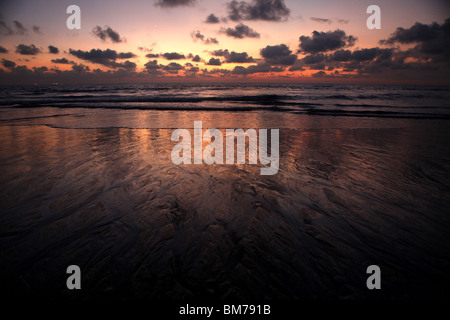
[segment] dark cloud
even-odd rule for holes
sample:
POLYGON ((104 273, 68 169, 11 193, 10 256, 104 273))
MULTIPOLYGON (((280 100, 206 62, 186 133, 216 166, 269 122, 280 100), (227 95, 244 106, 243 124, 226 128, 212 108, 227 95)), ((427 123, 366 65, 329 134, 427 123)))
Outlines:
POLYGON ((323 18, 314 17, 310 17, 310 20, 319 23, 330 24, 334 22, 341 24, 347 24, 349 21, 350 20, 334 18, 333 19, 323 18))
POLYGON ((284 44, 280 44, 282 45, 268 46, 260 50, 261 55, 268 64, 275 65, 293 65, 297 59, 297 55, 293 54, 291 50, 284 44))
POLYGON ((41 34, 40 27, 35 25, 34 24, 32 28, 33 32, 34 32, 38 34, 41 34))
POLYGON ((220 50, 215 50, 211 52, 210 53, 214 56, 218 56, 225 57, 229 56, 230 53, 228 49, 222 50, 224 49, 218 49, 220 50))
POLYGON ((62 58, 58 59, 52 59, 51 62, 58 64, 74 64, 74 62, 73 61, 69 61, 69 60, 65 58, 62 58))
POLYGON ((358 61, 370 61, 383 54, 388 58, 392 52, 392 50, 386 49, 381 49, 377 47, 374 48, 357 50, 353 51, 352 56, 353 60, 358 61))
POLYGON ((203 42, 206 44, 219 44, 218 40, 215 38, 208 38, 203 42))
POLYGON ((324 32, 313 31, 312 37, 308 36, 302 36, 299 38, 300 42, 299 46, 300 48, 299 52, 310 53, 317 53, 331 51, 339 49, 346 47, 352 46, 356 40, 352 35, 347 36, 343 30, 339 30, 324 32))
POLYGON ((201 60, 202 59, 198 56, 200 55, 195 55, 192 59, 193 62, 200 62, 201 60))
POLYGON ((158 0, 155 4, 155 6, 158 6, 166 8, 173 8, 179 6, 185 6, 192 5, 197 1, 195 0, 158 0))
POLYGON ((393 33, 390 36, 387 40, 381 40, 379 44, 385 44, 390 45, 399 43, 400 44, 417 44, 411 51, 412 55, 426 59, 429 57, 436 61, 450 61, 450 17, 441 25, 435 22, 428 25, 417 22, 410 28, 406 29, 400 27, 393 33))
POLYGON ((194 31, 191 33, 191 37, 192 37, 194 41, 200 40, 201 41, 205 44, 217 44, 219 43, 217 39, 216 38, 212 38, 206 37, 199 31, 194 31))
POLYGON ((174 74, 178 74, 178 71, 183 70, 184 70, 184 67, 180 64, 173 62, 172 62, 167 65, 162 67, 163 70, 169 73, 174 74))
POLYGON ((232 51, 226 58, 225 62, 230 63, 251 63, 255 62, 253 58, 254 57, 249 56, 247 52, 242 52, 240 53, 232 51))
POLYGON ((298 65, 294 65, 289 68, 289 71, 304 71, 306 70, 303 66, 296 64, 298 65))
POLYGON ((160 64, 159 66, 157 60, 151 60, 153 61, 149 61, 144 65, 146 70, 149 72, 153 72, 154 74, 154 71, 162 69, 161 68, 160 64))
POLYGON ((332 22, 332 20, 323 18, 311 17, 310 16, 310 20, 311 20, 315 22, 322 23, 331 24, 332 22))
POLYGON ((3 21, 0 21, 0 34, 4 36, 11 35, 13 34, 13 30, 3 21))
POLYGON ((60 53, 59 52, 59 49, 57 47, 50 45, 48 46, 49 52, 49 53, 56 54, 60 53))
POLYGON ((241 23, 237 25, 236 25, 234 29, 232 28, 223 28, 221 29, 221 33, 223 33, 227 35, 228 36, 233 37, 238 39, 249 38, 260 38, 260 34, 255 31, 248 26, 241 23))
POLYGON ((314 77, 317 78, 323 78, 328 76, 326 72, 322 71, 320 71, 311 75, 314 77))
POLYGON ((284 21, 288 19, 290 11, 286 6, 283 0, 253 0, 249 3, 244 1, 238 1, 234 0, 227 4, 228 14, 228 18, 234 21, 249 20, 281 21, 284 21))
POLYGON ((200 31, 193 31, 191 34, 191 36, 194 40, 195 41, 197 40, 204 41, 205 37, 200 31))
POLYGON ((34 44, 29 45, 19 44, 16 48, 16 53, 18 53, 22 55, 35 55, 41 52, 39 48, 35 47, 34 44))
POLYGON ((113 30, 108 26, 107 26, 103 29, 99 26, 95 26, 92 31, 92 34, 97 37, 104 41, 105 41, 109 39, 110 40, 114 43, 120 43, 124 41, 120 36, 119 33, 113 30))
POLYGON ((326 59, 326 55, 320 53, 318 54, 308 55, 303 58, 302 61, 306 64, 316 64, 322 62, 326 59))
POLYGON ((34 72, 40 74, 38 73, 43 73, 48 71, 48 68, 46 66, 43 66, 39 67, 34 67, 32 68, 34 72))
POLYGON ((98 49, 93 49, 89 51, 86 51, 69 49, 69 53, 75 56, 80 59, 89 61, 93 63, 101 64, 108 67, 115 68, 122 68, 130 70, 136 67, 135 63, 128 61, 121 63, 116 62, 117 59, 127 59, 136 57, 136 55, 130 52, 126 53, 117 53, 117 51, 109 49, 104 50, 98 49))
POLYGON ((0 53, 8 53, 9 51, 5 48, 1 46, 0 47, 0 53))
POLYGON ((245 76, 250 74, 259 73, 280 72, 284 71, 284 69, 280 67, 275 67, 270 65, 266 63, 261 63, 263 64, 252 65, 246 68, 242 66, 237 66, 232 70, 232 74, 235 75, 243 75, 245 76))
MULTIPOLYGON (((153 48, 149 48, 141 46, 137 48, 139 49, 137 50, 147 52, 152 52, 153 50, 153 48)), ((151 44, 152 47, 156 45, 156 42, 155 42, 151 44)))
POLYGON ((16 65, 16 63, 12 61, 4 59, 2 59, 2 65, 7 68, 14 68, 16 65))
POLYGON ((81 73, 90 71, 90 70, 89 66, 88 66, 81 64, 74 64, 72 67, 72 69, 74 72, 81 73))
POLYGON ((332 58, 335 61, 339 61, 343 62, 350 61, 352 58, 352 52, 349 50, 345 50, 341 49, 334 52, 332 58))
POLYGON ((219 18, 212 13, 206 18, 205 23, 216 24, 214 23, 219 23, 219 18))
POLYGON ((251 63, 255 62, 253 58, 254 57, 249 56, 247 52, 243 52, 239 53, 234 51, 231 52, 227 49, 224 50, 222 49, 218 50, 215 50, 210 53, 214 56, 220 56, 225 58, 224 62, 229 63, 251 63))
POLYGON ((18 21, 14 20, 16 21, 13 21, 13 23, 16 29, 16 33, 20 35, 23 35, 27 33, 27 29, 18 21))
POLYGON ((219 66, 223 64, 221 62, 220 59, 216 58, 212 58, 208 61, 207 65, 219 66))
POLYGON ((145 57, 150 58, 158 58, 159 56, 159 54, 157 54, 149 53, 148 55, 147 53, 145 57))
POLYGON ((342 24, 348 24, 350 21, 351 20, 345 19, 336 19, 336 22, 342 24))
POLYGON ((184 59, 186 58, 184 54, 176 53, 177 52, 174 52, 170 53, 166 53, 162 54, 162 58, 163 57, 168 60, 175 60, 184 59))

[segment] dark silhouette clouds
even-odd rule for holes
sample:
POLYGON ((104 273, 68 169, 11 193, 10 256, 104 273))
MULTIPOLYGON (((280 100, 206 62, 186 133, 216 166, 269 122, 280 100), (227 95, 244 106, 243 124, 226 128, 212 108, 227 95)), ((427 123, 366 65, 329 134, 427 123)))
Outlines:
POLYGON ((380 44, 390 45, 399 44, 416 44, 416 45, 411 52, 416 57, 427 58, 431 58, 437 61, 450 61, 450 17, 441 25, 435 22, 428 25, 417 22, 411 27, 406 29, 401 27, 397 28, 395 32, 391 34, 387 40, 381 40, 380 44))
POLYGON ((237 25, 236 24, 235 28, 223 28, 221 29, 221 33, 223 33, 230 37, 237 38, 235 39, 252 38, 260 38, 260 34, 248 26, 241 23, 237 25))
POLYGON ((300 36, 300 42, 299 46, 300 48, 299 52, 310 53, 315 53, 331 51, 342 48, 347 47, 353 46, 356 40, 356 38, 351 35, 347 36, 344 30, 339 30, 324 32, 313 31, 312 37, 308 36, 300 36))
POLYGON ((252 20, 279 21, 287 20, 291 11, 286 7, 284 0, 251 0, 251 2, 239 1, 233 0, 227 4, 228 18, 233 21, 252 20))
POLYGON ((197 1, 195 0, 158 0, 155 4, 155 6, 157 6, 165 8, 172 8, 180 6, 187 6, 192 5, 197 1))
POLYGON ((49 52, 49 53, 56 54, 60 53, 59 52, 59 49, 57 47, 50 45, 48 46, 49 52))
POLYGON ((194 31, 190 34, 194 41, 195 41, 199 40, 205 44, 217 44, 219 43, 217 39, 204 36, 201 32, 197 30, 198 31, 194 31))
POLYGON ((168 60, 175 60, 184 59, 186 58, 184 54, 176 53, 177 52, 173 52, 171 53, 165 53, 161 55, 163 57, 168 60))
POLYGON ((208 23, 212 24, 219 23, 219 18, 212 13, 209 15, 208 15, 205 21, 205 23, 208 23))
POLYGON ((294 64, 297 59, 297 55, 293 54, 291 50, 284 44, 280 44, 282 45, 268 46, 260 50, 260 52, 266 63, 273 65, 290 65, 294 64))
POLYGON ((118 32, 115 31, 108 26, 107 26, 103 29, 99 26, 95 26, 92 31, 92 34, 97 37, 104 41, 110 40, 111 42, 116 43, 120 43, 124 41, 121 37, 118 32))
POLYGON ((35 55, 41 52, 42 51, 33 44, 29 45, 21 44, 19 44, 16 48, 16 53, 18 53, 22 55, 35 55))
POLYGON ((93 49, 89 51, 86 51, 69 49, 69 54, 70 54, 80 59, 103 65, 112 68, 122 68, 130 70, 134 70, 136 66, 135 62, 126 61, 122 63, 117 62, 115 60, 128 59, 136 57, 136 55, 130 52, 124 53, 118 53, 117 51, 109 49, 104 50, 98 49, 93 49))
POLYGON ((0 53, 8 53, 9 51, 5 48, 2 46, 0 46, 0 53))

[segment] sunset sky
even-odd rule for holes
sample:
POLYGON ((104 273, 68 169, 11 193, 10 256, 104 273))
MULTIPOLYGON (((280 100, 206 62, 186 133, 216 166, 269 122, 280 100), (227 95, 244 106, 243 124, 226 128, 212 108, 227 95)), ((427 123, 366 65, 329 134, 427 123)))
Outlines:
POLYGON ((159 0, 97 1, 77 0, 73 1, 39 0, 35 1, 9 0, 0 3, 0 84, 15 84, 50 83, 182 81, 278 81, 297 82, 306 81, 400 83, 425 83, 450 84, 450 4, 444 0, 359 1, 355 0, 332 1, 318 0, 251 0, 242 1, 222 0, 215 1, 199 0, 159 0), (81 8, 81 30, 70 30, 66 27, 67 7, 73 3, 81 8), (377 4, 381 9, 381 30, 369 30, 366 25, 368 5, 377 4))

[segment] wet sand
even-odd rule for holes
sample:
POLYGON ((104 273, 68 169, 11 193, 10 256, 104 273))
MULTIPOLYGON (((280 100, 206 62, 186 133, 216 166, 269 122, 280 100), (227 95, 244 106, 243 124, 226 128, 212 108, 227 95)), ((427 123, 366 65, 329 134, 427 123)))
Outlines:
POLYGON ((450 269, 450 215, 450 154, 448 121, 408 120, 409 126, 379 127, 367 125, 359 128, 334 128, 280 129, 280 171, 274 176, 259 175, 260 165, 174 165, 170 159, 172 129, 137 129, 115 128, 77 129, 11 123, 0 127, 1 192, 0 239, 1 288, 14 297, 65 298, 126 298, 223 300, 227 298, 246 299, 355 299, 378 298, 389 299, 449 297, 450 269), (66 287, 66 267, 72 264, 80 266, 82 273, 82 291, 69 291, 66 287), (371 291, 366 288, 366 268, 374 263, 382 269, 382 290, 371 291))

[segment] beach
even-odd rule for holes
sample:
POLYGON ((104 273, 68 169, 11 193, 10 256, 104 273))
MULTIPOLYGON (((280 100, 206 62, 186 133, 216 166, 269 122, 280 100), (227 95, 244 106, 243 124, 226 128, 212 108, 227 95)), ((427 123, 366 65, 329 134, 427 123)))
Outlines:
MULTIPOLYGON (((317 99, 307 92, 302 101, 296 88, 247 87, 246 92, 214 95, 198 88, 181 89, 168 86, 170 90, 178 90, 179 101, 156 92, 152 97, 120 92, 105 100, 105 93, 63 93, 42 97, 4 99, 1 107, 0 144, 1 178, 0 252, 1 286, 10 296, 67 299, 199 299, 219 301, 226 299, 270 299, 291 301, 297 299, 411 299, 449 297, 450 228, 450 155, 447 89, 434 91, 441 99, 425 93, 417 105, 413 104, 424 89, 400 91, 400 97, 385 100, 382 95, 399 94, 398 88, 377 92, 363 107, 356 88, 318 88, 317 99), (193 129, 194 121, 202 121, 203 129, 252 128, 279 128, 280 165, 276 175, 260 176, 260 164, 175 165, 169 156, 174 145, 170 135, 177 128, 193 129), (78 264, 82 273, 82 290, 66 290, 66 267, 78 264), (378 264, 382 273, 382 290, 368 290, 366 268, 378 264), (281 98, 272 96, 270 90, 289 93, 281 98)), ((223 92, 216 86, 209 91, 223 92)), ((371 87, 359 91, 377 90, 371 87)))

